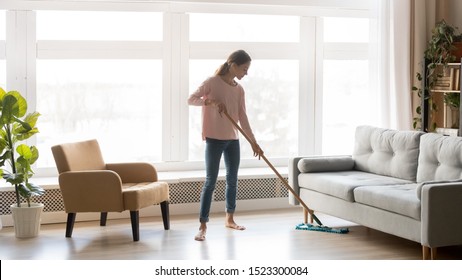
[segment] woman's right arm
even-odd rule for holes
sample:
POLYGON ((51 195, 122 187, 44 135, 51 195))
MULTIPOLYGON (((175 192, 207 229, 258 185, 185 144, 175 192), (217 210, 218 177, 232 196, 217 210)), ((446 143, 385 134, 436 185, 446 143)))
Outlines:
POLYGON ((197 106, 202 106, 207 105, 206 102, 206 96, 209 90, 209 85, 208 87, 207 81, 205 81, 198 87, 196 91, 189 96, 188 101, 188 105, 197 106))

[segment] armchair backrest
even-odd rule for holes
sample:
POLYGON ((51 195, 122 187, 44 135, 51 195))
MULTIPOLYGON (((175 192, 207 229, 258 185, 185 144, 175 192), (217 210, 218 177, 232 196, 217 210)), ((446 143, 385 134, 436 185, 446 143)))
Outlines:
POLYGON ((54 157, 59 174, 69 171, 98 170, 105 170, 106 168, 99 145, 96 139, 72 143, 67 143, 53 146, 51 149, 54 157))

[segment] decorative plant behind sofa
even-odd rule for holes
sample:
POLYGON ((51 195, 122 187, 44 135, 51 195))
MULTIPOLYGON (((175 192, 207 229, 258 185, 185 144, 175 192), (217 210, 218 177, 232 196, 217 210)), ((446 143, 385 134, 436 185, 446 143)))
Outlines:
POLYGON ((7 163, 11 169, 0 169, 0 174, 7 182, 12 184, 15 188, 16 200, 17 207, 21 207, 21 201, 20 196, 26 199, 28 207, 31 207, 31 197, 42 195, 45 191, 39 186, 28 181, 34 174, 31 166, 38 159, 39 155, 38 149, 34 146, 29 146, 23 142, 38 132, 36 123, 40 115, 37 111, 26 115, 27 109, 27 101, 19 92, 15 91, 6 92, 0 87, 0 109, 1 113, 0 120, 0 167, 4 167, 7 163))
MULTIPOLYGON (((436 84, 437 80, 443 76, 439 69, 441 69, 441 65, 443 70, 447 67, 448 63, 455 62, 456 58, 452 53, 455 49, 454 43, 462 37, 462 35, 456 33, 457 27, 449 25, 443 20, 438 22, 432 31, 432 36, 427 44, 427 48, 424 53, 424 57, 427 62, 426 76, 419 72, 415 75, 420 83, 426 78, 425 88, 414 86, 413 90, 418 94, 419 98, 423 97, 428 100, 429 111, 429 115, 435 114, 438 110, 436 103, 433 102, 433 95, 431 91, 436 84)), ((414 118, 413 125, 414 129, 419 129, 422 121, 422 110, 421 106, 416 106, 416 112, 418 116, 414 118)), ((432 122, 430 130, 433 131, 436 127, 436 123, 432 122)))

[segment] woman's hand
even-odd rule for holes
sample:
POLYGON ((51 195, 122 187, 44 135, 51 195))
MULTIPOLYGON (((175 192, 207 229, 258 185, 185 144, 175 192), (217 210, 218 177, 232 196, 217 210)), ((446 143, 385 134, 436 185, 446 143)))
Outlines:
POLYGON ((258 156, 259 161, 262 155, 263 157, 264 152, 263 151, 260 147, 256 142, 255 142, 251 144, 255 158, 256 157, 258 156))
POLYGON ((220 115, 224 112, 226 112, 226 106, 224 104, 213 99, 206 99, 204 103, 206 107, 207 106, 214 106, 218 108, 218 113, 219 111, 220 115))

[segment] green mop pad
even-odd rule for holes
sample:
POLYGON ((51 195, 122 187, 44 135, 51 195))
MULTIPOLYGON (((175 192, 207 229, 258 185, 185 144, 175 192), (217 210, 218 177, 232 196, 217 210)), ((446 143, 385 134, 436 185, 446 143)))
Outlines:
POLYGON ((315 231, 328 232, 332 233, 345 234, 349 232, 349 229, 347 228, 333 228, 325 226, 318 226, 310 224, 300 223, 302 224, 298 224, 295 229, 298 230, 306 230, 315 231))

